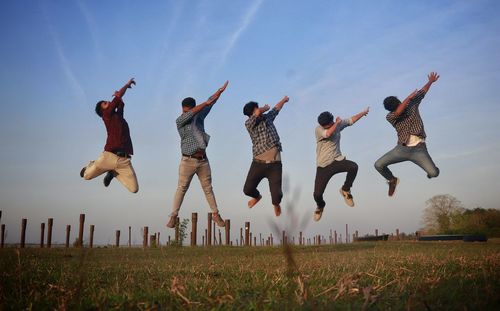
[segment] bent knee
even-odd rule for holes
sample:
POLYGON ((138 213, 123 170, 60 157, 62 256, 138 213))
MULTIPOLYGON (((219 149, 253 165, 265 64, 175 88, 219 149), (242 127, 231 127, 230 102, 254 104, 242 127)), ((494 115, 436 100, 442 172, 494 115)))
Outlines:
POLYGON ((428 172, 428 173, 427 177, 430 178, 434 178, 439 176, 440 172, 439 168, 436 167, 436 168, 428 172))
POLYGON ((374 164, 375 169, 378 171, 379 171, 383 170, 384 166, 385 165, 381 162, 383 161, 377 160, 374 164))

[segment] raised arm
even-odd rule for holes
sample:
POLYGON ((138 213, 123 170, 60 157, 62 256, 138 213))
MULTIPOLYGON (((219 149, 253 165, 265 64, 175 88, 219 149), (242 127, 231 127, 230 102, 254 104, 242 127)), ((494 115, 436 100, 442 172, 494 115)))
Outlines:
POLYGON ((122 98, 125 93, 127 89, 133 87, 131 86, 136 84, 136 81, 135 83, 134 78, 131 78, 119 91, 115 91, 113 96, 117 97, 122 98))
POLYGON ((267 104, 262 107, 258 108, 255 114, 256 117, 258 117, 262 115, 262 114, 270 109, 270 106, 267 104))
POLYGON ((288 96, 285 96, 275 105, 275 109, 280 110, 281 110, 281 109, 284 105, 286 103, 289 101, 289 97, 288 96))
POLYGON ((371 107, 367 107, 366 109, 351 117, 352 123, 353 124, 355 123, 364 116, 366 116, 369 112, 369 108, 371 107))
POLYGON ((422 88, 422 89, 426 94, 429 90, 431 85, 438 80, 440 76, 436 73, 438 72, 431 72, 428 76, 428 81, 422 88))
POLYGON ((215 104, 223 92, 224 92, 228 85, 229 81, 226 81, 223 86, 218 89, 214 94, 210 96, 208 100, 206 102, 210 105, 211 105, 215 104))
POLYGON ((397 108, 394 112, 394 116, 397 117, 399 117, 404 111, 410 102, 415 96, 418 92, 418 89, 417 89, 411 93, 397 108))

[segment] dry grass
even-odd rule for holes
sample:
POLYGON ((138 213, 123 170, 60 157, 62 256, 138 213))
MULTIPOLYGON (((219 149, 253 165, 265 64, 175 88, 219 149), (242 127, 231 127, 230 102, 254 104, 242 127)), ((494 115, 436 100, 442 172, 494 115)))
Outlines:
POLYGON ((214 247, 143 249, 96 249, 90 250, 66 249, 0 249, 0 309, 131 309, 150 310, 173 309, 299 309, 410 310, 457 310, 500 309, 500 244, 385 242, 313 247, 267 248, 214 247))

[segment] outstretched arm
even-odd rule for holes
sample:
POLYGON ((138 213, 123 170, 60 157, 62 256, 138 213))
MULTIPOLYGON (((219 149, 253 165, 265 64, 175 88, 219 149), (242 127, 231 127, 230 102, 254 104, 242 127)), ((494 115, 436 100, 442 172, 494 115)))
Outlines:
POLYGON ((355 123, 364 116, 366 116, 369 112, 369 108, 371 107, 367 107, 366 109, 355 115, 351 117, 352 123, 353 124, 355 123))
POLYGON ((284 105, 286 103, 289 101, 289 97, 288 96, 285 96, 275 105, 275 109, 280 110, 281 110, 281 109, 284 105))
POLYGON ((211 105, 215 104, 221 95, 225 90, 226 89, 229 82, 230 81, 226 81, 223 86, 218 89, 214 94, 210 96, 208 100, 206 102, 210 105, 211 105))
POLYGON ((136 81, 135 83, 134 78, 131 78, 119 91, 115 91, 113 96, 117 97, 122 98, 125 93, 127 89, 133 87, 131 86, 136 84, 136 81))
POLYGON ((418 89, 417 89, 411 93, 397 108, 394 112, 395 117, 399 117, 404 111, 410 102, 415 96, 418 92, 418 89))
POLYGON ((436 73, 438 72, 431 72, 428 76, 428 81, 422 88, 422 89, 426 94, 429 90, 431 85, 438 80, 440 76, 436 73))

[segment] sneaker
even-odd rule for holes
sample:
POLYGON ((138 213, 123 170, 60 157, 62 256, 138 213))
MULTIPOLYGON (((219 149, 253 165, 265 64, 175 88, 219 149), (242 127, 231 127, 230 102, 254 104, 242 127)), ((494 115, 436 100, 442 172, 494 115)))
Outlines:
POLYGON ((351 207, 354 207, 354 203, 352 195, 350 191, 344 191, 341 187, 339 191, 340 193, 344 199, 346 204, 351 207))
POLYGON ((225 223, 223 219, 221 217, 219 213, 212 213, 212 218, 215 223, 220 227, 225 227, 225 223))
POLYGON ((260 194, 258 198, 252 198, 252 199, 248 201, 248 208, 251 208, 257 204, 262 198, 262 197, 260 194))
POLYGON ((86 170, 86 167, 83 167, 80 172, 80 177, 83 178, 86 170))
POLYGON ((108 187, 110 183, 114 177, 114 175, 112 171, 108 171, 106 175, 103 180, 103 182, 105 187, 108 187))
POLYGON ((320 208, 318 206, 314 212, 313 217, 314 221, 318 222, 321 219, 324 208, 320 208))
POLYGON ((280 205, 273 205, 274 209, 274 210, 276 217, 279 217, 281 214, 281 209, 280 205))
POLYGON ((399 183, 399 178, 395 177, 392 180, 388 181, 389 189, 388 194, 391 198, 394 194, 396 189, 396 187, 399 183))
POLYGON ((169 228, 175 228, 177 216, 171 215, 169 220, 167 224, 165 225, 169 228))

